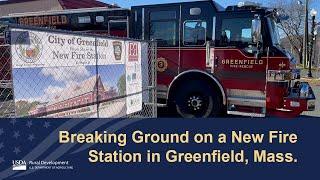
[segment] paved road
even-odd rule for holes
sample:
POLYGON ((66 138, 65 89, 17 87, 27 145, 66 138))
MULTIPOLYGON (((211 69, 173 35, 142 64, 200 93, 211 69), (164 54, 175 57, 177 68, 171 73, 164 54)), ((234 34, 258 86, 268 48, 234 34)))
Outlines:
MULTIPOLYGON (((168 113, 168 109, 164 107, 160 107, 162 108, 158 108, 158 117, 161 118, 179 118, 181 117, 176 114, 170 114, 168 113)), ((317 108, 317 110, 312 112, 306 112, 301 115, 301 117, 305 118, 306 117, 320 117, 320 111, 319 108, 320 104, 319 100, 316 104, 317 108)), ((239 116, 227 115, 227 116, 223 118, 240 118, 243 116, 239 116)))

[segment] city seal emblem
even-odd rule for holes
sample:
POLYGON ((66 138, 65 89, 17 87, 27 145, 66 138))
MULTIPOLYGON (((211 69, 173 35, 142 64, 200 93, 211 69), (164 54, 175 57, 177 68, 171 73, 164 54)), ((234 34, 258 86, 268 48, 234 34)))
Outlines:
POLYGON ((31 32, 22 32, 17 38, 15 43, 16 45, 16 49, 15 49, 17 54, 21 60, 27 63, 34 63, 40 59, 42 52, 43 47, 41 39, 35 34, 31 32))
POLYGON ((116 60, 119 61, 121 60, 122 52, 122 43, 118 41, 114 41, 113 44, 114 51, 114 55, 116 60))

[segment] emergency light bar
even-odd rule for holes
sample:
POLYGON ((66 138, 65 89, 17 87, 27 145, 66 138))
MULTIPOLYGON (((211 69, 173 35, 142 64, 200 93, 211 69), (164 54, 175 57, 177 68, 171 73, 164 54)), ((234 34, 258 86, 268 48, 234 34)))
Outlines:
POLYGON ((242 2, 240 2, 236 5, 232 6, 228 6, 226 9, 226 11, 234 11, 249 10, 254 10, 259 9, 261 8, 261 4, 259 3, 252 2, 246 1, 242 2))
POLYGON ((243 7, 247 6, 254 7, 259 7, 262 5, 259 3, 247 1, 243 2, 239 2, 238 4, 238 7, 243 7))

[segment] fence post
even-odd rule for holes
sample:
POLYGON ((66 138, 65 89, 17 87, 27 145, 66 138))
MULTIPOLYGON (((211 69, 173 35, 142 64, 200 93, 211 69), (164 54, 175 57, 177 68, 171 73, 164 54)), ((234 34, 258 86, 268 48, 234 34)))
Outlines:
POLYGON ((157 42, 155 41, 151 41, 152 47, 152 72, 153 70, 152 77, 153 75, 152 79, 153 97, 153 117, 156 118, 157 116, 157 42))
POLYGON ((15 111, 13 97, 13 93, 12 74, 11 55, 10 34, 9 28, 8 24, 1 24, 0 22, 0 118, 11 118, 15 117, 15 111))
POLYGON ((99 79, 99 71, 98 56, 98 49, 97 44, 98 40, 96 36, 95 39, 95 57, 96 65, 95 63, 96 71, 96 83, 95 81, 96 87, 96 101, 97 105, 96 103, 97 113, 97 118, 101 117, 100 116, 100 110, 99 112, 100 107, 99 90, 98 77, 99 79))

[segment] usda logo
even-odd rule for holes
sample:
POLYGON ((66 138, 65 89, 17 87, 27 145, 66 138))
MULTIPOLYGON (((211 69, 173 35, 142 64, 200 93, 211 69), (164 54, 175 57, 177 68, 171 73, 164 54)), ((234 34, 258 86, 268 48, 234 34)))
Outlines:
POLYGON ((27 170, 27 166, 26 161, 22 160, 12 160, 12 166, 13 164, 12 169, 14 171, 25 171, 27 170))

